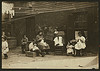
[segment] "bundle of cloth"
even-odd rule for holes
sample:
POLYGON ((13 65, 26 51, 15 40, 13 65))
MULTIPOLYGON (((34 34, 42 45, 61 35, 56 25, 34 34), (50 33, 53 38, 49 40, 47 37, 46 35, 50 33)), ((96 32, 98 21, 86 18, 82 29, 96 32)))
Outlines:
POLYGON ((29 51, 34 52, 36 52, 36 56, 40 56, 40 54, 43 58, 45 55, 38 47, 34 40, 29 44, 29 51))

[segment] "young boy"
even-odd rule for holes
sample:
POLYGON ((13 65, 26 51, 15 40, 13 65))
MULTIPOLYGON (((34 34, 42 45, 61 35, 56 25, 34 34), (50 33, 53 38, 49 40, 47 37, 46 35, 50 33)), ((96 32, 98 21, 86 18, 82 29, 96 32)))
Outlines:
POLYGON ((68 43, 66 47, 67 49, 67 55, 71 55, 69 54, 74 55, 75 55, 75 48, 76 40, 72 40, 69 42, 68 43))
POLYGON ((2 54, 4 55, 4 59, 7 59, 8 57, 7 52, 9 51, 8 44, 5 37, 2 37, 2 54))
POLYGON ((74 50, 73 49, 74 47, 71 42, 68 42, 67 47, 66 45, 67 51, 67 55, 71 55, 69 54, 74 55, 74 50))

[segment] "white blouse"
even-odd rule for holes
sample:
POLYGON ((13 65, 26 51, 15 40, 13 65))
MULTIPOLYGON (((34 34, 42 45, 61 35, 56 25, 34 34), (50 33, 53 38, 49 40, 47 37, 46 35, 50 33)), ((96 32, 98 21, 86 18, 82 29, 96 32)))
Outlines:
POLYGON ((54 38, 55 46, 58 44, 60 45, 57 46, 63 46, 63 39, 60 35, 59 37, 56 37, 54 38), (59 38, 59 39, 58 40, 58 38, 59 38))

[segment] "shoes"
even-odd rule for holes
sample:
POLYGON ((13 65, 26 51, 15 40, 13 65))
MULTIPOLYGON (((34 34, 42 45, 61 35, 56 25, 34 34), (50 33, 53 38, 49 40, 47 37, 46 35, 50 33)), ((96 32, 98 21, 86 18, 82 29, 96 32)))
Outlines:
POLYGON ((46 56, 45 55, 45 53, 42 53, 42 57, 46 56))
POLYGON ((8 55, 6 54, 4 54, 4 59, 8 59, 8 55))
POLYGON ((22 54, 25 54, 25 52, 22 52, 22 54))
POLYGON ((41 56, 44 57, 44 55, 41 56))

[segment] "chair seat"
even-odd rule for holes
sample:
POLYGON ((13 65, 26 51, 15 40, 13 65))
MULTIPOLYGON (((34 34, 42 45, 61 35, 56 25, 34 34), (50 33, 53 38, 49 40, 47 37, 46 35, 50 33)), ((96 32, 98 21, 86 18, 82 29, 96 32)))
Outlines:
POLYGON ((55 46, 54 55, 59 55, 57 54, 62 55, 63 55, 64 49, 63 51, 63 46, 55 46))

